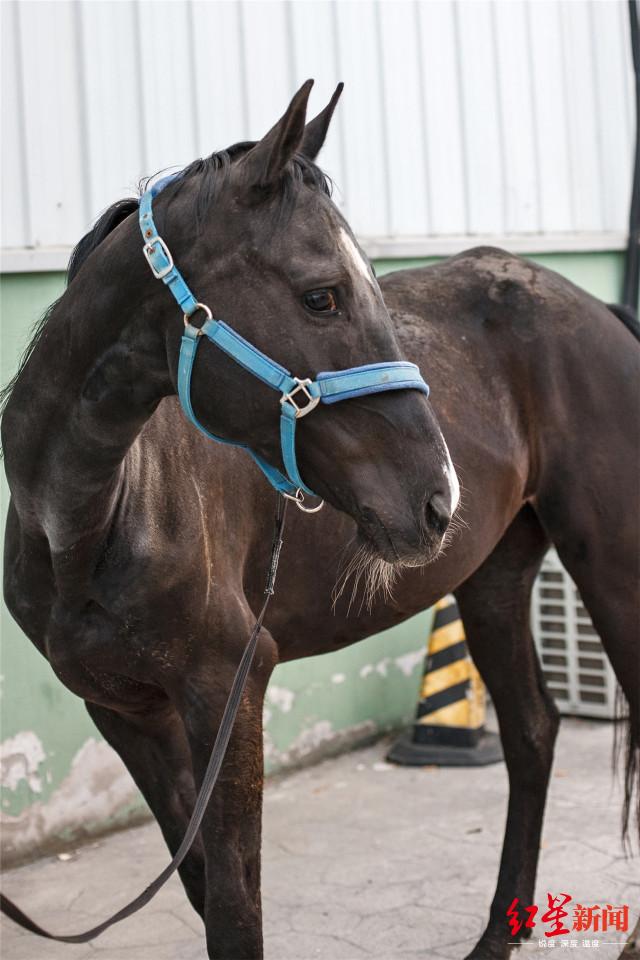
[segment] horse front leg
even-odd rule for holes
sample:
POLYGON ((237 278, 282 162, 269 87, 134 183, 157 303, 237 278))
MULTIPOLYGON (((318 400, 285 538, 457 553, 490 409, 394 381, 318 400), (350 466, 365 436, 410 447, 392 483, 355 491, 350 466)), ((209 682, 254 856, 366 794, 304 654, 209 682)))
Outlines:
MULTIPOLYGON (((95 724, 109 744, 118 752, 145 798, 159 825, 171 854, 175 854, 181 843, 193 811, 195 795, 190 753, 182 722, 167 699, 166 704, 159 704, 157 708, 128 715, 87 701, 87 709, 95 724)), ((203 917, 205 884, 204 861, 200 839, 198 837, 178 871, 193 908, 203 917)))
MULTIPOLYGON (((205 920, 208 956, 214 960, 259 960, 263 954, 260 877, 261 831, 263 776, 263 738, 262 721, 263 701, 267 683, 276 660, 274 643, 263 629, 253 666, 235 723, 223 765, 201 828, 205 862, 205 920)), ((228 648, 235 648, 234 659, 211 660, 186 677, 178 705, 189 740, 196 786, 201 786, 241 652, 235 643, 229 643, 228 648)), ((245 627, 241 634, 247 638, 250 628, 245 627)))
POLYGON ((547 546, 547 541, 532 510, 526 506, 514 521, 490 557, 456 592, 471 654, 489 690, 497 713, 509 779, 509 799, 507 820, 497 886, 491 906, 488 926, 467 960, 506 960, 511 950, 510 943, 528 936, 532 932, 523 925, 514 933, 509 926, 507 911, 514 899, 519 899, 519 918, 527 916, 523 908, 534 903, 535 883, 544 810, 558 724, 558 712, 544 685, 529 626, 530 595, 534 579, 547 546))

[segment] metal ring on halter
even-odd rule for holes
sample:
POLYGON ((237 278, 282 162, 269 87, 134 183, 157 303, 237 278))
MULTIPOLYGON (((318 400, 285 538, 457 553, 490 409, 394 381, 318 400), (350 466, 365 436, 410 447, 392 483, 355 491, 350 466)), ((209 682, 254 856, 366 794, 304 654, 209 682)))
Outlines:
MULTIPOLYGON (((191 324, 191 317, 200 309, 204 311, 206 315, 206 320, 213 320, 212 312, 208 306, 202 303, 198 302, 191 314, 183 314, 185 327, 194 325, 191 324)), ((201 333, 201 328, 197 328, 200 336, 201 333)))
POLYGON ((311 514, 319 512, 324 505, 325 501, 321 500, 317 506, 313 507, 305 507, 304 502, 305 498, 302 490, 299 487, 296 491, 295 495, 291 495, 283 492, 283 496, 287 499, 293 501, 300 510, 305 513, 311 514))

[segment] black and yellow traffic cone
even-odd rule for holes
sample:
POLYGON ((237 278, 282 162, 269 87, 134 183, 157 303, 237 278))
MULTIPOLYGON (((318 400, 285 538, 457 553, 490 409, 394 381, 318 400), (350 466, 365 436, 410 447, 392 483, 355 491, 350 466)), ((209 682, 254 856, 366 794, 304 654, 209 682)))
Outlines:
POLYGON ((485 765, 503 760, 499 735, 485 731, 485 691, 483 683, 468 653, 463 625, 455 598, 449 595, 436 604, 436 611, 432 631, 428 641, 423 679, 414 725, 394 743, 388 755, 390 761, 404 765, 427 765, 460 766, 485 765))

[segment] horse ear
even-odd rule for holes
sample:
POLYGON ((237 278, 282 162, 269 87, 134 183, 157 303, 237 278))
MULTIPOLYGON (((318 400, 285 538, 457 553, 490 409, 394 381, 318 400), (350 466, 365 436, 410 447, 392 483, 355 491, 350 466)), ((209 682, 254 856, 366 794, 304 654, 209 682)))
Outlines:
POLYGON ((285 113, 271 129, 246 155, 242 161, 242 166, 250 183, 257 186, 267 186, 277 180, 283 168, 299 149, 304 135, 307 103, 314 81, 310 79, 305 82, 294 96, 285 113))
POLYGON ((325 140, 326 136, 332 117, 334 111, 343 89, 344 85, 341 81, 337 86, 326 108, 306 125, 300 151, 304 155, 311 160, 315 160, 325 140))

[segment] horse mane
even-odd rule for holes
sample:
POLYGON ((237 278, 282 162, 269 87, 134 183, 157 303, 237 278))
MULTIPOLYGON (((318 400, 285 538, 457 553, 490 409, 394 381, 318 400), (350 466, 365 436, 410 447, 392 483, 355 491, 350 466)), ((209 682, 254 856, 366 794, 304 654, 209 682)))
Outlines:
POLYGON ((67 284, 71 283, 88 257, 116 227, 132 213, 138 209, 139 199, 131 197, 117 201, 104 211, 91 229, 78 243, 73 250, 67 268, 67 284))
MULTIPOLYGON (((257 144, 253 141, 241 141, 226 149, 194 161, 185 168, 165 189, 175 196, 184 185, 195 178, 199 178, 200 184, 195 206, 196 231, 200 230, 210 208, 227 180, 233 162, 245 155, 257 144)), ((295 154, 285 166, 277 185, 271 188, 264 188, 264 193, 274 193, 278 191, 280 216, 284 219, 289 218, 293 211, 300 188, 305 185, 328 196, 332 196, 333 184, 330 178, 310 159, 302 154, 295 154)), ((142 193, 149 182, 147 179, 140 187, 142 193)))
MULTIPOLYGON (((5 385, 0 391, 0 417, 2 416, 10 396, 22 372, 41 337, 45 327, 60 298, 59 298, 50 305, 36 322, 32 329, 29 341, 20 359, 16 373, 5 385)), ((2 457, 2 451, 0 448, 0 460, 2 457)))
MULTIPOLYGON (((138 198, 127 198, 116 202, 103 212, 93 227, 78 243, 72 251, 66 274, 67 285, 73 281, 80 268, 89 256, 115 227, 138 208, 138 198)), ((33 326, 27 345, 21 357, 15 374, 0 391, 0 418, 3 413, 13 390, 25 367, 39 342, 51 316, 64 294, 50 304, 33 326)), ((0 459, 2 454, 0 449, 0 459)))
MULTIPOLYGON (((200 178, 200 188, 196 197, 195 212, 196 231, 200 230, 209 209, 227 180, 233 161, 245 154, 254 146, 255 142, 246 141, 192 162, 177 175, 175 179, 164 188, 176 195, 184 184, 196 178, 200 178)), ((140 196, 118 200, 105 210, 88 233, 83 236, 71 253, 66 274, 67 286, 72 282, 89 256, 119 224, 138 209, 140 196)), ((303 184, 330 196, 332 192, 332 182, 314 162, 301 154, 297 154, 289 161, 284 170, 279 185, 281 189, 281 215, 286 218, 293 212, 298 191, 303 184)), ((61 299, 57 298, 36 322, 15 374, 0 391, 0 418, 4 411, 12 391, 36 347, 51 316, 61 299)), ((139 182, 139 195, 145 191, 156 175, 139 182)))

